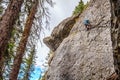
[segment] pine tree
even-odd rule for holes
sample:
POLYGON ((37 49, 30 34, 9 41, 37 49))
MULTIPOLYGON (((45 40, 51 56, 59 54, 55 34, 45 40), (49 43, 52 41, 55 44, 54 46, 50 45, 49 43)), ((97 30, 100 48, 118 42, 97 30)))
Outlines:
POLYGON ((77 7, 76 5, 75 11, 74 9, 73 14, 83 13, 81 12, 83 11, 85 6, 83 1, 81 0, 80 1, 78 5, 77 7))
MULTIPOLYGON (((0 41, 1 39, 0 46, 0 80, 9 79, 4 76, 4 79, 2 79, 2 75, 3 71, 6 73, 6 71, 7 69, 8 70, 6 75, 7 77, 7 74, 10 74, 9 71, 11 67, 11 63, 13 63, 13 58, 14 56, 12 58, 11 60, 11 52, 13 56, 14 55, 17 53, 16 52, 18 53, 16 54, 20 53, 18 51, 21 51, 18 49, 16 50, 16 43, 18 47, 18 45, 20 38, 23 39, 23 37, 22 35, 22 38, 16 34, 14 38, 11 36, 12 34, 12 30, 14 33, 13 26, 16 30, 19 26, 20 30, 20 32, 21 34, 23 29, 27 29, 25 28, 24 27, 24 23, 26 18, 23 19, 23 12, 24 13, 26 17, 27 14, 29 14, 27 15, 29 15, 31 11, 27 10, 24 11, 26 12, 24 12, 23 8, 26 7, 26 8, 29 7, 29 9, 31 9, 31 5, 32 6, 30 2, 32 1, 32 2, 35 0, 6 0, 7 2, 9 1, 9 4, 5 12, 2 16, 0 23, 0 41), (14 39, 15 37, 15 39, 17 38, 17 41, 15 40, 16 41, 14 45, 14 41, 12 44, 10 39, 14 39), (23 20, 17 23, 21 25, 17 25, 15 23, 19 20, 18 19, 23 20), (9 58, 10 64, 7 64, 6 63, 5 61, 8 61, 9 58), (8 68, 6 69, 6 67, 8 66, 10 65, 10 66, 9 70, 8 68), (21 7, 22 3, 23 3, 22 10, 21 7), (15 51, 13 53, 13 47, 15 51), (14 26, 12 25, 14 24, 16 25, 14 26), (4 68, 5 68, 4 71, 3 69, 4 68), (26 6, 27 4, 28 6, 26 6), (21 15, 22 17, 20 17, 21 15), (16 37, 17 35, 18 37, 16 37), (14 46, 15 44, 15 48, 14 46), (24 4, 23 2, 24 1, 24 4), (20 10, 21 8, 21 11, 20 10), (28 13, 26 14, 25 13, 28 13), (21 18, 18 18, 19 17, 21 18), (6 65, 3 65, 4 64, 6 65)), ((49 16, 49 12, 46 10, 44 9, 48 9, 45 6, 45 2, 46 2, 52 6, 51 1, 52 0, 48 0, 42 1, 44 0, 39 0, 40 6, 39 6, 40 8, 37 15, 35 17, 34 15, 35 21, 34 25, 33 23, 32 23, 34 27, 34 28, 31 29, 30 35, 28 41, 24 40, 23 43, 21 41, 20 44, 24 44, 25 46, 26 47, 22 48, 23 52, 23 54, 25 54, 23 58, 22 56, 22 60, 27 54, 28 57, 28 53, 33 46, 33 44, 34 46, 39 38, 40 34, 40 33, 43 27, 42 25, 42 21, 43 17, 47 19, 49 19, 45 16, 49 16)), ((26 35, 23 36, 25 36, 28 34, 26 34, 27 32, 23 32, 24 35, 25 33, 26 35)), ((30 18, 28 22, 28 24, 31 19, 32 18, 30 18)), ((25 72, 27 70, 29 72, 27 68, 26 68, 25 72)), ((1 3, 2 0, 0 0, 1 3)), ((21 65, 21 63, 18 64, 21 65)), ((2 11, 1 9, 0 11, 2 11)), ((20 48, 19 46, 18 48, 20 48)), ((16 57, 18 58, 20 57, 16 57)), ((29 66, 28 64, 27 66, 29 66)), ((15 75, 14 77, 16 77, 15 75)), ((34 11, 33 12, 34 14, 34 11)), ((25 38, 27 37, 24 37, 25 38)), ((16 55, 17 56, 19 55, 16 55)))
POLYGON ((21 62, 22 64, 22 59, 24 55, 26 47, 27 41, 30 33, 30 29, 31 30, 34 18, 35 15, 37 11, 38 1, 39 0, 35 0, 37 1, 34 1, 34 3, 30 11, 30 13, 27 19, 24 30, 22 36, 22 37, 20 41, 19 46, 17 49, 16 58, 15 56, 13 67, 10 74, 10 80, 17 80, 17 78, 20 68, 21 62))
POLYGON ((6 47, 8 43, 8 42, 10 39, 11 35, 10 35, 13 29, 13 25, 14 25, 17 18, 18 18, 22 3, 23 3, 23 0, 18 0, 20 1, 16 0, 11 0, 11 1, 7 8, 5 12, 1 18, 0 23, 0 79, 2 77, 2 73, 3 61, 3 56, 6 49, 6 47))
POLYGON ((29 53, 27 58, 25 58, 25 64, 26 62, 25 68, 24 75, 22 80, 30 80, 31 76, 32 77, 31 73, 32 74, 34 70, 35 60, 35 54, 36 56, 35 52, 36 53, 35 49, 35 45, 31 50, 30 55, 29 53))

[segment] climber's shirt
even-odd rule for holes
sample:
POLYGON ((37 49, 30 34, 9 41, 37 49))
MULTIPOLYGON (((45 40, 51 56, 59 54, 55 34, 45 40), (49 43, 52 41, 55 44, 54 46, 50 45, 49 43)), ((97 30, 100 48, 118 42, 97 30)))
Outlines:
POLYGON ((84 22, 84 25, 89 25, 89 20, 84 20, 83 24, 84 22))

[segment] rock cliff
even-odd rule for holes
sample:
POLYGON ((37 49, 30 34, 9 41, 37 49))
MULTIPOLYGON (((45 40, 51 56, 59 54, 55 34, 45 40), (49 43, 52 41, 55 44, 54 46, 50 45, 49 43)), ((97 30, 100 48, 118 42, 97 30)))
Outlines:
POLYGON ((46 80, 106 80, 107 77, 114 72, 113 61, 113 57, 111 41, 110 32, 110 16, 111 18, 110 9, 110 5, 109 0, 91 0, 88 6, 81 15, 73 16, 64 20, 56 27, 55 28, 50 36, 44 39, 44 43, 53 51, 54 51, 54 56, 50 64, 50 65, 49 69, 47 73, 46 80), (85 19, 89 19, 92 25, 91 29, 87 31, 86 30, 85 26, 83 24, 83 20, 85 19))

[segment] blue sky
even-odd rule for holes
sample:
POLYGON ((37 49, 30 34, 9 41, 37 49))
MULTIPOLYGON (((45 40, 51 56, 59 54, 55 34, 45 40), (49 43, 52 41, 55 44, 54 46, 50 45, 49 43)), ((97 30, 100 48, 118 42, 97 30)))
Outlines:
POLYGON ((42 73, 42 71, 40 67, 36 66, 34 71, 31 75, 31 76, 30 80, 38 80, 42 73))
MULTIPOLYGON (((38 80, 42 75, 42 73, 46 70, 42 69, 40 68, 42 67, 34 65, 32 66, 33 70, 34 71, 29 72, 31 73, 30 76, 30 80, 38 80)), ((23 79, 24 75, 24 71, 23 71, 25 67, 25 65, 23 64, 21 65, 22 71, 21 69, 19 76, 18 74, 18 79, 21 80, 19 79, 23 79)))

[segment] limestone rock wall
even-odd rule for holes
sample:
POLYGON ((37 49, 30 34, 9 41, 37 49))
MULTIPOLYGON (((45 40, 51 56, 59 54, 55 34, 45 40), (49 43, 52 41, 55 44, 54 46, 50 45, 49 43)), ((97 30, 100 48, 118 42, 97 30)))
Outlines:
POLYGON ((74 16, 73 16, 66 19, 62 21, 59 25, 54 28, 52 33, 50 34, 52 35, 43 39, 44 43, 53 51, 55 51, 59 46, 65 37, 66 38, 68 36, 72 28, 76 22, 76 20, 79 16, 79 14, 74 16))
MULTIPOLYGON (((69 35, 62 40, 58 47, 59 48, 56 48, 54 57, 50 65, 49 69, 47 73, 46 80, 106 80, 107 77, 114 72, 113 61, 112 47, 111 43, 110 30, 110 16, 111 18, 110 11, 110 5, 109 0, 91 0, 89 5, 87 9, 81 14, 71 29, 69 35), (83 24, 83 20, 87 18, 88 19, 89 19, 92 25, 92 28, 88 31, 86 31, 86 29, 84 25, 83 24)), ((57 26, 56 29, 59 29, 60 25, 57 26)), ((65 27, 65 24, 64 26, 61 27, 65 27)), ((54 44, 53 46, 50 47, 54 47, 54 44)), ((61 25, 63 24, 62 22, 61 25)))

